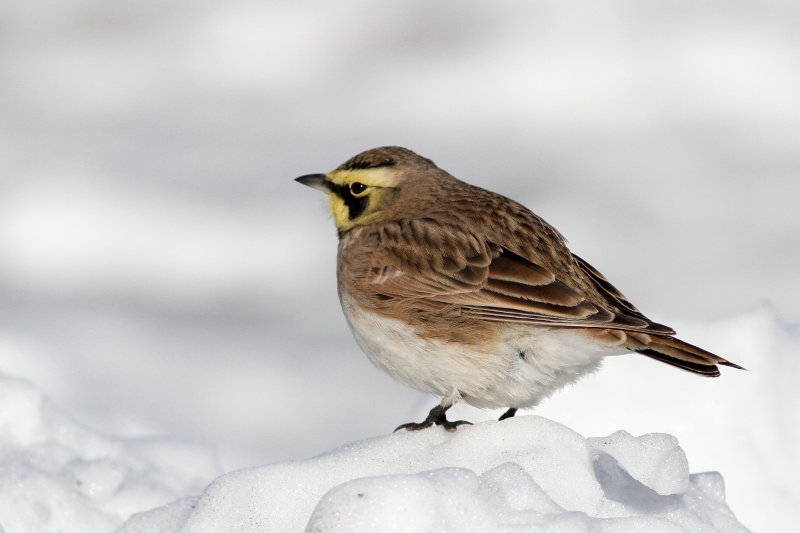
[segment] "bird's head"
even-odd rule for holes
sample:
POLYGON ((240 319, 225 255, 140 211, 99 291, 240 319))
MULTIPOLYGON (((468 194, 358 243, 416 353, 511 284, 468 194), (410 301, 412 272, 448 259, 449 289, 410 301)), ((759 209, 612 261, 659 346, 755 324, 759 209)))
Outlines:
POLYGON ((404 196, 404 189, 409 190, 408 185, 426 176, 429 170, 439 170, 433 162, 405 148, 392 146, 371 149, 354 156, 328 174, 312 174, 299 177, 296 181, 326 193, 332 215, 340 235, 358 226, 382 220, 391 216, 404 196))

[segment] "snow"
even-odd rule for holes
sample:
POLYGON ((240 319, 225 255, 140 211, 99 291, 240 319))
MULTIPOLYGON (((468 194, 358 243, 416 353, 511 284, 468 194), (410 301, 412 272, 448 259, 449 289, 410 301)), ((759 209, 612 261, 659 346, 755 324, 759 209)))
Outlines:
POLYGON ((196 492, 204 486, 204 481, 219 471, 219 465, 215 455, 205 447, 186 442, 154 438, 140 439, 119 439, 101 435, 70 419, 30 384, 18 379, 0 375, 0 530, 6 533, 39 531, 48 532, 69 531, 108 532, 136 511, 166 504, 183 494, 196 492))
MULTIPOLYGON (((340 383, 330 389, 340 393, 329 424, 316 429, 313 415, 297 420, 307 438, 339 439, 339 447, 311 459, 299 451, 292 460, 266 461, 234 472, 218 463, 213 448, 183 439, 104 435, 73 419, 27 381, 0 375, 0 523, 5 533, 66 530, 107 531, 119 527, 128 532, 215 531, 230 523, 242 531, 302 530, 308 523, 325 531, 369 529, 376 520, 388 527, 411 520, 469 531, 463 520, 499 530, 537 527, 561 531, 737 531, 752 525, 740 517, 745 512, 772 531, 792 531, 794 505, 800 497, 796 475, 800 472, 800 406, 794 390, 800 364, 796 356, 800 329, 781 323, 767 307, 743 315, 684 328, 696 341, 716 340, 731 357, 751 370, 744 372, 727 371, 717 380, 704 380, 636 356, 612 358, 601 371, 562 393, 535 411, 543 416, 554 412, 561 423, 525 412, 503 423, 490 420, 449 433, 436 428, 421 432, 387 433, 402 420, 422 418, 433 399, 420 402, 415 413, 389 418, 383 413, 370 438, 340 445, 353 439, 352 417, 362 417, 363 403, 381 396, 370 388, 349 407, 340 383), (369 495, 368 506, 358 494, 369 495)), ((454 417, 477 421, 498 415, 456 405, 454 417)), ((367 363, 354 377, 367 381, 380 377, 367 363)), ((206 389, 224 385, 224 375, 208 375, 206 389)), ((231 414, 249 418, 259 424, 260 410, 231 414)), ((331 345, 327 352, 343 360, 348 356, 331 345)), ((5 351, 25 348, 21 343, 7 343, 5 351)), ((283 426, 272 434, 279 439, 283 426)))
POLYGON ((619 431, 607 437, 589 439, 588 443, 597 453, 600 463, 614 462, 632 478, 653 490, 660 496, 685 492, 687 488, 689 466, 685 455, 678 445, 677 439, 670 435, 645 434, 637 439, 624 431, 619 431), (647 457, 648 461, 642 461, 642 457, 647 457))
MULTIPOLYGON (((400 432, 351 442, 316 457, 245 468, 223 474, 212 448, 187 441, 159 438, 122 438, 103 435, 73 420, 28 382, 0 374, 0 532, 115 531, 119 533, 168 533, 300 531, 320 532, 459 531, 658 532, 748 532, 729 508, 723 476, 716 472, 690 474, 690 462, 675 435, 648 432, 637 437, 622 429, 602 437, 585 438, 567 426, 537 415, 521 415, 501 422, 490 420, 449 433, 437 427, 418 432, 400 432)), ((790 531, 791 501, 797 497, 798 442, 796 399, 780 408, 780 432, 756 419, 723 436, 724 448, 711 450, 716 462, 725 464, 725 455, 743 446, 745 462, 728 464, 727 472, 740 481, 748 478, 744 507, 777 507, 776 531, 790 531)), ((758 418, 778 400, 791 398, 780 389, 794 384, 776 375, 796 372, 796 360, 789 359, 800 335, 795 329, 778 326, 767 312, 729 320, 724 326, 764 340, 773 353, 763 351, 741 362, 770 359, 778 370, 767 384, 773 392, 745 403, 760 406, 758 418)), ((598 398, 584 408, 591 418, 611 417, 598 398)), ((717 418, 728 423, 748 413, 730 412, 717 418)), ((665 408, 654 400, 646 410, 665 408)), ((570 393, 586 403, 579 389, 570 393)), ((709 423, 705 430, 713 434, 718 428, 709 423)), ((638 416, 633 410, 626 415, 633 421, 638 416)))
MULTIPOLYGON (((616 435, 607 452, 638 482, 668 491, 678 469, 667 441, 658 438, 664 463, 640 464, 622 429, 633 435, 672 434, 686 453, 690 472, 720 471, 725 480, 725 499, 742 523, 757 531, 794 532, 800 497, 799 307, 800 219, 797 215, 800 121, 800 72, 797 68, 799 3, 780 0, 731 3, 638 0, 474 3, 416 0, 381 5, 365 0, 282 2, 271 0, 208 0, 202 3, 9 0, 0 4, 0 317, 0 371, 3 377, 1 457, 22 485, 4 475, 0 505, 15 512, 0 522, 6 531, 36 531, 69 523, 69 531, 119 525, 133 512, 160 511, 136 516, 175 530, 193 514, 194 499, 221 473, 318 457, 346 443, 383 435, 402 422, 421 419, 435 402, 378 374, 355 346, 339 309, 333 277, 336 240, 321 198, 311 201, 292 178, 331 169, 356 152, 381 144, 407 145, 465 180, 507 194, 532 208, 566 235, 574 251, 595 265, 647 315, 678 330, 681 337, 748 367, 707 381, 634 356, 609 359, 598 373, 548 399, 533 412, 591 438, 616 435), (97 497, 83 493, 69 480, 96 478, 97 497)), ((479 422, 500 414, 458 406, 453 416, 479 422)), ((480 479, 499 464, 469 469, 480 479)), ((713 475, 698 485, 715 492, 713 475)))
POLYGON ((689 475, 687 459, 673 436, 651 433, 637 438, 620 431, 606 438, 586 439, 565 426, 537 416, 525 416, 502 422, 490 421, 449 433, 437 427, 423 432, 402 432, 349 444, 315 458, 240 470, 219 477, 196 499, 184 499, 155 510, 135 515, 117 531, 121 533, 214 532, 226 530, 242 532, 293 531, 326 532, 455 531, 479 533, 489 531, 555 531, 568 532, 683 531, 724 532, 747 531, 734 517, 725 502, 722 477, 715 473, 689 475))

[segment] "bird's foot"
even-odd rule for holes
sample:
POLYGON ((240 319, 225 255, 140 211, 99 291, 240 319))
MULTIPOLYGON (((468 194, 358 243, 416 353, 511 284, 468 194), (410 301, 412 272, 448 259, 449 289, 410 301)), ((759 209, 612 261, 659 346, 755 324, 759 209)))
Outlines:
POLYGON ((449 432, 455 432, 458 426, 463 425, 472 425, 472 423, 468 421, 464 420, 454 421, 449 421, 445 419, 440 422, 436 422, 436 424, 441 426, 449 432))
POLYGON ((500 416, 498 420, 500 421, 504 420, 508 418, 514 417, 518 409, 514 408, 509 408, 505 413, 500 416))
POLYGON ((446 417, 446 412, 449 407, 445 408, 439 405, 431 410, 426 418, 423 422, 417 423, 412 422, 400 425, 394 430, 395 432, 401 429, 405 429, 408 431, 416 431, 430 427, 433 425, 441 426, 446 430, 450 432, 456 431, 457 427, 461 425, 467 424, 471 425, 471 422, 462 420, 456 421, 449 421, 446 417))

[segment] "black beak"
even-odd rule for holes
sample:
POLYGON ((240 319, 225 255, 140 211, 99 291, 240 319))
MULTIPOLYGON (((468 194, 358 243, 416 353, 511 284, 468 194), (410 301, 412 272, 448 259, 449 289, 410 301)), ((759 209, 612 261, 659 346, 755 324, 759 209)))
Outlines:
POLYGON ((309 174, 296 178, 295 181, 302 184, 326 193, 331 192, 330 185, 326 178, 326 174, 309 174))

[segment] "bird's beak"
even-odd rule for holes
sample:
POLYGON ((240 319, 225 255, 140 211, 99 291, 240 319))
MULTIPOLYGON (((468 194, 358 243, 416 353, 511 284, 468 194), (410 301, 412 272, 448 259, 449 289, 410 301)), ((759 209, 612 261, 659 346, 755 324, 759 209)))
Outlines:
POLYGON ((325 193, 331 193, 330 185, 326 178, 326 174, 309 174, 296 178, 295 181, 325 193))

